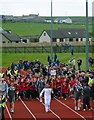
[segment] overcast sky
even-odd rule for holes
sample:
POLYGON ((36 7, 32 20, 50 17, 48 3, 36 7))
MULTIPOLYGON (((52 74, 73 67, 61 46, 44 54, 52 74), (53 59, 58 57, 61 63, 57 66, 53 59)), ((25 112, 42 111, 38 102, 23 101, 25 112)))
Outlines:
MULTIPOLYGON (((38 12, 40 16, 49 16, 51 15, 50 10, 51 12, 51 4, 50 6, 51 0, 0 0, 0 15, 21 15, 25 14, 23 15, 34 14, 38 14, 38 12)), ((86 4, 86 0, 52 0, 53 2, 53 16, 85 16, 86 4)), ((94 0, 88 0, 89 16, 92 16, 92 3, 94 0)))

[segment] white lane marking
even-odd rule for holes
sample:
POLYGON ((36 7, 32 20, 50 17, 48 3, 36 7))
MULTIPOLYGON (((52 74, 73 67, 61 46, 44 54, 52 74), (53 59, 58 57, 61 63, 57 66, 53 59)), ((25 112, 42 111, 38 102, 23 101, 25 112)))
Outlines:
POLYGON ((32 115, 35 120, 37 120, 37 119, 27 106, 23 101, 21 98, 20 99, 22 103, 31 115, 32 115))
POLYGON ((55 97, 56 102, 57 100, 58 102, 66 107, 79 116, 85 120, 86 120, 86 118, 72 109, 67 105, 63 103, 59 100, 56 98, 55 97))
POLYGON ((8 109, 7 105, 5 105, 7 111, 10 118, 10 120, 12 120, 12 117, 8 109))
MULTIPOLYGON (((54 112, 50 109, 50 110, 52 113, 54 115, 60 120, 62 119, 54 112)), ((44 105, 45 107, 45 105, 42 101, 42 105, 44 105)), ((37 100, 39 101, 38 97, 37 100)))

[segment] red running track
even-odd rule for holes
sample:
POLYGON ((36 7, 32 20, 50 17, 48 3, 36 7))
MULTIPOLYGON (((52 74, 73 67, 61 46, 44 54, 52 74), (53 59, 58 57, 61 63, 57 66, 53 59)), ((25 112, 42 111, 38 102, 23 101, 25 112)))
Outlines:
POLYGON ((70 98, 67 100, 66 101, 62 99, 58 99, 54 98, 56 99, 52 100, 51 105, 51 109, 49 113, 46 113, 44 107, 44 105, 37 100, 31 101, 33 100, 24 101, 26 100, 22 101, 24 100, 19 100, 15 102, 15 111, 12 115, 9 110, 8 112, 9 108, 10 110, 9 104, 7 101, 7 106, 8 110, 6 110, 5 108, 5 116, 6 120, 8 119, 13 120, 40 120, 42 119, 45 120, 49 119, 54 120, 78 120, 76 119, 81 120, 94 120, 93 113, 94 115, 94 111, 90 111, 88 110, 84 112, 81 108, 81 111, 74 111, 74 103, 73 99, 70 99, 70 98))

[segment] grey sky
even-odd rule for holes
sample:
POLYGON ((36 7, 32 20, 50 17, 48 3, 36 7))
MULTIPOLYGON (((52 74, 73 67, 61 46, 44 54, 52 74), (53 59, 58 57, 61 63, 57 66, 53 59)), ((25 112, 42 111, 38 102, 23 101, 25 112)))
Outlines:
MULTIPOLYGON (((1 10, 0 11, 0 16, 1 14, 10 15, 22 15, 35 14, 39 13, 40 16, 50 16, 50 12, 51 6, 50 4, 51 0, 0 0, 0 6, 1 10)), ((85 12, 86 6, 85 8, 86 2, 86 0, 52 0, 53 2, 53 16, 85 16, 85 12)), ((93 15, 92 14, 92 3, 94 0, 88 0, 89 6, 88 4, 89 10, 89 16, 93 15)))

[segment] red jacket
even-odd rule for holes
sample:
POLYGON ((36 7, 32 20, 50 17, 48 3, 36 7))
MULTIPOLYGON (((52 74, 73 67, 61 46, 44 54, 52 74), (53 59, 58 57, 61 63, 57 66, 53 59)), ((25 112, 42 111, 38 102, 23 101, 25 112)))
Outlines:
POLYGON ((68 93, 68 85, 64 84, 66 85, 62 85, 61 92, 64 93, 68 93))
POLYGON ((76 83, 74 82, 76 81, 73 80, 69 81, 69 88, 73 88, 73 85, 76 83))

